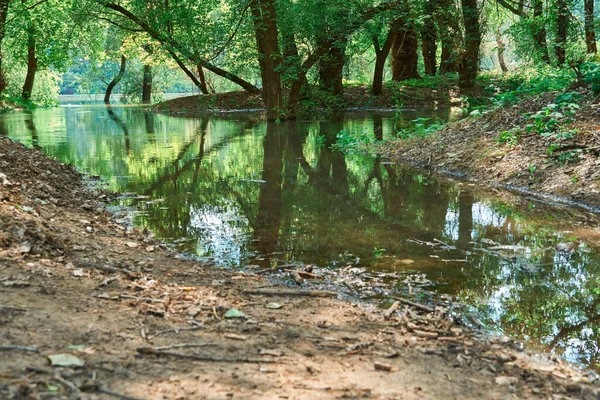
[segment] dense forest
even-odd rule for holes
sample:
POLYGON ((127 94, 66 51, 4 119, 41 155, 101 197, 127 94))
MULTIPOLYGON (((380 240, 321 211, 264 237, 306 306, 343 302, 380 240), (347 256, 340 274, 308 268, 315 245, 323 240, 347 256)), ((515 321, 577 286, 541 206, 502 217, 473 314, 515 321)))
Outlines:
POLYGON ((191 1, 187 0, 117 1, 1 0, 0 5, 0 91, 6 97, 47 104, 59 93, 105 93, 107 102, 114 90, 145 102, 152 102, 152 93, 175 91, 208 93, 239 90, 261 95, 270 120, 296 118, 300 99, 306 97, 307 87, 318 87, 330 96, 339 97, 349 83, 368 85, 374 95, 380 95, 384 87, 399 82, 443 75, 456 79, 460 88, 468 89, 477 85, 478 75, 484 70, 507 74, 543 75, 551 69, 598 85, 597 44, 598 19, 593 0, 515 0, 405 1, 257 0, 237 1, 221 0, 191 1))

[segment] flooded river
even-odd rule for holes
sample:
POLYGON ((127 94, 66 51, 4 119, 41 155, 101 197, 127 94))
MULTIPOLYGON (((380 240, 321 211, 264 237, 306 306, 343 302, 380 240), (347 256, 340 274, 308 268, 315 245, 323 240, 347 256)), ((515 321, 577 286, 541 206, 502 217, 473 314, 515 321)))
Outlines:
POLYGON ((242 268, 250 264, 264 267, 290 263, 302 263, 331 268, 366 268, 370 274, 394 276, 393 286, 363 292, 365 297, 379 297, 395 291, 406 295, 409 282, 413 296, 451 298, 477 315, 490 331, 503 333, 597 369, 600 355, 600 265, 598 216, 562 207, 547 206, 533 199, 519 198, 503 192, 482 192, 469 185, 435 179, 424 172, 367 155, 345 155, 330 149, 340 131, 380 139, 392 138, 394 122, 422 117, 449 118, 449 111, 390 113, 346 113, 329 120, 268 124, 251 115, 236 114, 186 119, 144 113, 135 107, 111 107, 83 105, 14 113, 0 116, 0 133, 30 146, 37 146, 62 162, 74 164, 80 171, 105 178, 110 188, 127 194, 118 204, 133 209, 134 223, 179 248, 224 267, 242 268), (582 241, 571 253, 556 252, 556 244, 570 242, 578 238, 582 241))

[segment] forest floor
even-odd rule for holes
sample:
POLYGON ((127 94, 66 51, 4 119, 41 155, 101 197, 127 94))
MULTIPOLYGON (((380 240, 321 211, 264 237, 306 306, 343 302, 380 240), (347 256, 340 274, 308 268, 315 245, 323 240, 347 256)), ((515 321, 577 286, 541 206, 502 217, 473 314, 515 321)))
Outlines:
POLYGON ((73 168, 48 158, 44 153, 0 137, 0 382, 0 399, 304 399, 325 398, 424 399, 599 398, 600 388, 596 375, 546 355, 533 355, 505 337, 490 337, 459 325, 449 316, 447 307, 403 303, 388 312, 370 305, 326 297, 302 296, 297 288, 290 293, 267 296, 268 291, 284 290, 262 272, 224 270, 189 260, 107 212, 104 204, 115 196, 99 190, 91 190, 73 168))
MULTIPOLYGON (((341 99, 309 86, 305 97, 301 102, 299 111, 300 117, 314 115, 314 111, 335 111, 359 109, 363 110, 374 109, 396 109, 400 107, 447 107, 463 105, 465 96, 473 96, 477 97, 483 94, 483 87, 478 87, 470 91, 461 93, 454 83, 439 79, 434 87, 392 86, 386 85, 381 96, 374 96, 369 85, 350 85, 345 87, 343 97, 341 99)), ((154 111, 179 116, 196 117, 208 112, 223 112, 260 110, 265 109, 260 94, 252 94, 242 91, 183 97, 159 103, 153 107, 154 111)))
POLYGON ((512 105, 503 107, 449 124, 444 129, 429 135, 396 140, 383 145, 379 152, 399 161, 493 185, 499 185, 518 191, 539 193, 594 207, 597 211, 600 207, 600 105, 590 91, 580 89, 580 94, 566 93, 547 93, 529 98, 512 105))

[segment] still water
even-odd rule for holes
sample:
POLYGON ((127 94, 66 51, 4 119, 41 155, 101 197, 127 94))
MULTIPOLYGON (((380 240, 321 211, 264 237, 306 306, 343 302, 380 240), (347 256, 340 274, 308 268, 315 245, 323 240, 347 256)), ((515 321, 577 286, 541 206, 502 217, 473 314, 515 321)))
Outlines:
POLYGON ((134 107, 107 107, 85 105, 7 114, 0 117, 0 133, 30 146, 38 146, 54 158, 106 179, 110 188, 129 195, 118 202, 134 210, 134 224, 148 228, 174 246, 225 267, 243 267, 250 264, 266 267, 294 261, 333 269, 353 265, 366 268, 373 274, 387 274, 396 277, 398 291, 404 292, 408 280, 420 296, 449 296, 477 314, 491 331, 505 333, 541 349, 551 351, 598 370, 600 350, 600 265, 598 216, 570 209, 550 207, 532 199, 520 199, 505 193, 483 193, 468 185, 435 179, 425 173, 372 156, 343 154, 330 149, 340 131, 382 140, 393 136, 393 125, 422 117, 450 118, 449 111, 412 111, 398 115, 381 113, 347 113, 328 120, 277 124, 265 123, 255 116, 238 114, 191 119, 148 114, 134 107), (555 249, 556 244, 578 238, 583 242, 570 254, 559 254, 555 249))

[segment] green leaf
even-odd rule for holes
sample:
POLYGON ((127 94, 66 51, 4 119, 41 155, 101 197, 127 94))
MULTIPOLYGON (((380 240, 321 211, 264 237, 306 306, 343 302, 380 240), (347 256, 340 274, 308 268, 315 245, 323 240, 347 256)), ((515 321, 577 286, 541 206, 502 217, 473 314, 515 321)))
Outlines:
POLYGON ((245 316, 246 315, 242 312, 234 308, 230 309, 225 313, 225 318, 229 319, 238 318, 244 318, 245 316))

